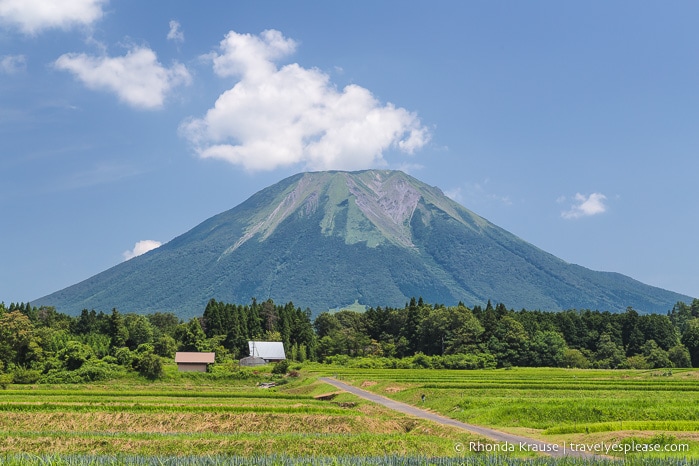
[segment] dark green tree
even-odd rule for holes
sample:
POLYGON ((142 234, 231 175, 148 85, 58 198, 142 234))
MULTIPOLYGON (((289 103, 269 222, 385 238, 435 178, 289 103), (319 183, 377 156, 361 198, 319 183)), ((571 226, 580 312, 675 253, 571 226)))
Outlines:
POLYGON ((109 321, 109 335, 111 340, 110 344, 112 348, 118 348, 126 346, 129 335, 124 318, 115 307, 112 311, 109 321))
POLYGON ((198 318, 192 318, 188 323, 179 325, 175 333, 176 333, 175 337, 179 342, 180 350, 193 352, 196 351, 203 351, 206 347, 206 335, 203 330, 198 318))
POLYGON ((658 346, 654 340, 649 340, 642 346, 642 353, 650 367, 651 368, 668 368, 673 366, 673 365, 668 356, 667 352, 658 346))
POLYGON ((529 365, 540 367, 558 367, 563 366, 564 357, 568 348, 564 339, 560 333, 553 331, 537 331, 531 339, 529 347, 530 356, 529 357, 529 365))
POLYGON ((515 366, 523 364, 528 353, 529 338, 522 324, 512 317, 507 315, 500 319, 493 335, 488 343, 488 348, 490 352, 496 359, 499 367, 515 366))
POLYGON ((673 367, 682 368, 688 368, 692 367, 690 353, 684 345, 680 344, 670 349, 667 354, 669 358, 672 363, 673 367))
POLYGON ((124 324, 127 330, 128 336, 126 342, 126 346, 133 350, 142 344, 153 342, 154 331, 151 323, 145 316, 131 313, 129 313, 124 318, 124 324))
POLYGON ((595 366, 599 368, 617 368, 621 367, 625 364, 626 358, 625 353, 621 345, 615 342, 609 333, 603 333, 600 338, 594 357, 595 361, 595 366))
POLYGON ((649 314, 639 317, 639 326, 645 337, 645 341, 654 340, 660 348, 667 351, 670 348, 677 345, 679 341, 677 330, 668 316, 657 314, 649 314))
POLYGON ((693 318, 687 322, 687 325, 685 331, 682 336, 681 342, 686 347, 690 354, 692 367, 699 367, 699 318, 693 318))
POLYGON ((0 316, 0 359, 4 364, 5 368, 11 365, 25 366, 34 359, 36 354, 41 349, 35 337, 35 328, 28 316, 18 310, 6 312, 0 316))

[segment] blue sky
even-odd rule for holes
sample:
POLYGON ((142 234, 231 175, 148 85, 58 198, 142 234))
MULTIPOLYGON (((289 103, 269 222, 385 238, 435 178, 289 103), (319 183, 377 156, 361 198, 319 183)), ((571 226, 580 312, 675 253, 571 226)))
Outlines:
POLYGON ((695 179, 699 169, 699 5, 695 2, 590 2, 383 1, 332 2, 64 0, 56 11, 51 0, 0 0, 0 215, 0 302, 29 301, 74 284, 186 231, 211 216, 234 207, 255 192, 290 175, 304 170, 382 168, 400 169, 443 190, 466 207, 561 259, 593 269, 623 273, 646 283, 699 297, 699 196, 695 179))

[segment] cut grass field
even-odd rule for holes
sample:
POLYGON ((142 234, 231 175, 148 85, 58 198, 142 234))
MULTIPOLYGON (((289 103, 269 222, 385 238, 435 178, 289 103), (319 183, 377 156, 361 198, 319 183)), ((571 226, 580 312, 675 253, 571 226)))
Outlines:
POLYGON ((322 400, 314 397, 337 390, 317 380, 318 376, 333 376, 381 395, 441 413, 455 419, 553 443, 659 443, 664 445, 689 444, 690 451, 676 454, 672 463, 658 456, 625 455, 636 464, 692 464, 679 459, 699 457, 699 371, 676 371, 670 376, 660 376, 660 371, 593 371, 553 369, 523 369, 476 371, 347 369, 331 366, 307 365, 299 378, 286 377, 288 383, 266 390, 255 385, 269 378, 265 373, 248 380, 224 379, 213 374, 171 375, 164 381, 151 383, 131 378, 103 384, 11 386, 0 392, 0 464, 116 464, 314 464, 396 464, 488 465, 505 464, 557 465, 596 465, 588 460, 536 458, 534 453, 493 456, 454 447, 489 441, 465 431, 406 416, 343 392, 322 400))
MULTIPOLYGON (((378 394, 440 413, 466 423, 484 426, 557 444, 622 445, 634 443, 660 445, 663 452, 652 452, 657 456, 699 457, 699 370, 654 371, 616 371, 518 368, 509 370, 465 371, 334 369, 324 371, 320 368, 322 375, 333 376, 378 394), (688 451, 674 452, 665 450, 679 449, 681 444, 688 445, 688 451)), ((609 455, 624 456, 623 452, 613 452, 609 455)))
POLYGON ((47 386, 13 386, 0 392, 0 454, 32 453, 38 455, 61 454, 106 455, 125 454, 146 456, 217 455, 248 457, 281 454, 293 457, 315 456, 382 455, 387 454, 445 456, 454 455, 454 442, 468 442, 477 438, 464 432, 413 419, 363 401, 347 394, 339 394, 331 400, 317 400, 313 396, 329 391, 328 386, 305 377, 288 378, 289 383, 272 389, 257 388, 256 383, 267 379, 263 374, 258 380, 238 381, 207 380, 206 376, 196 375, 194 384, 184 376, 178 381, 152 383, 125 381, 105 385, 47 386))

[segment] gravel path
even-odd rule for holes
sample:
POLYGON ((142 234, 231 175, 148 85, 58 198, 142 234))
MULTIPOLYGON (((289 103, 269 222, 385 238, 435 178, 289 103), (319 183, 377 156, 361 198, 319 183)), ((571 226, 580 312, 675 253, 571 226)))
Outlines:
MULTIPOLYGON (((404 403, 358 388, 333 378, 321 377, 319 380, 360 397, 384 406, 390 409, 412 416, 432 421, 441 424, 460 428, 502 443, 506 442, 512 445, 517 450, 525 450, 542 452, 555 457, 569 456, 582 458, 597 459, 601 457, 585 452, 573 451, 560 445, 548 443, 491 429, 465 423, 404 403)), ((471 446, 458 443, 454 445, 456 453, 468 453, 471 446)))

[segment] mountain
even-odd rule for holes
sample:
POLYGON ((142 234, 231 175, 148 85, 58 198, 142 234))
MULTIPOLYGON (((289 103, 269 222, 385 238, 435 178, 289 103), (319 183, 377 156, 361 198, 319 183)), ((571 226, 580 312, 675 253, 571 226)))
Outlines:
POLYGON ((114 307, 123 312, 174 312, 183 319, 201 314, 210 298, 232 303, 249 303, 252 297, 283 303, 290 301, 315 313, 355 303, 373 306, 403 306, 412 297, 422 296, 427 303, 482 305, 489 299, 513 308, 556 310, 573 308, 624 311, 629 305, 641 312, 666 312, 678 301, 691 302, 691 297, 649 286, 617 273, 598 272, 565 262, 485 220, 444 195, 441 191, 401 172, 370 170, 358 172, 321 172, 297 174, 259 192, 235 208, 215 216, 160 247, 67 288, 31 302, 35 305, 54 305, 59 311, 75 315, 83 309, 110 310, 114 307))

